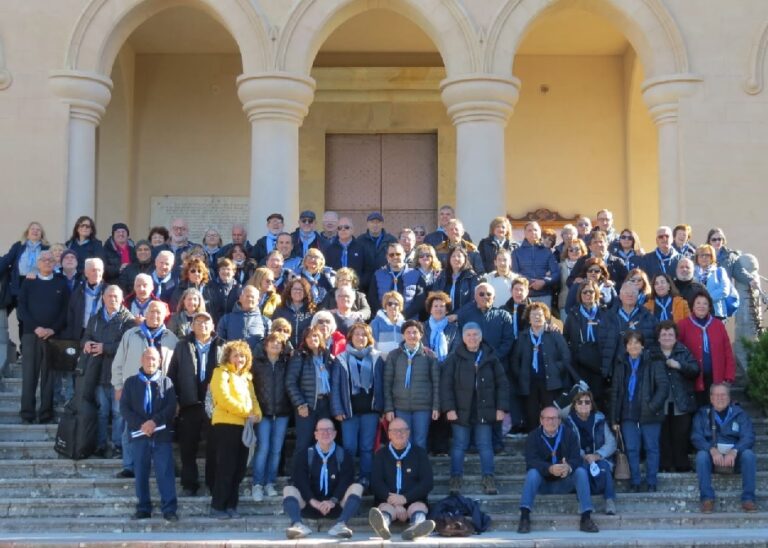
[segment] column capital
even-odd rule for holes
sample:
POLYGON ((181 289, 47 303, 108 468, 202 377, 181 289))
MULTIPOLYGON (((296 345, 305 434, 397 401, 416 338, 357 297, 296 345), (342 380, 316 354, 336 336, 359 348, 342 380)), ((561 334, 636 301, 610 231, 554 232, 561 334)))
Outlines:
POLYGON ((680 98, 691 96, 697 89, 702 80, 700 76, 689 73, 683 73, 656 77, 648 79, 641 84, 643 98, 649 109, 649 113, 656 124, 660 125, 665 123, 676 122, 678 113, 679 102, 680 98))
POLYGON ((447 112, 455 125, 465 122, 488 121, 498 122, 505 124, 512 112, 518 100, 521 83, 519 79, 512 77, 507 78, 488 74, 470 74, 443 80, 440 85, 442 99, 447 108, 447 112))
POLYGON ((98 126, 111 98, 111 92, 113 84, 110 78, 101 74, 91 72, 68 70, 57 70, 49 72, 49 83, 55 95, 70 105, 70 117, 85 120, 98 126))
POLYGON ((314 99, 315 81, 310 77, 294 73, 282 72, 264 72, 266 73, 244 74, 238 77, 236 82, 239 97, 250 122, 258 120, 271 120, 290 121, 300 124, 308 112, 309 106, 314 99))

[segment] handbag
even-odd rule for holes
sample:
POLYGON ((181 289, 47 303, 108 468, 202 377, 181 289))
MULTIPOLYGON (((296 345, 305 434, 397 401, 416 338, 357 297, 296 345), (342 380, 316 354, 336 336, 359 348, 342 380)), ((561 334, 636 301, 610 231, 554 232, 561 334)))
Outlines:
POLYGON ((561 411, 570 406, 575 396, 579 393, 589 391, 590 387, 585 381, 582 380, 573 385, 570 389, 562 391, 553 402, 556 408, 561 411))
POLYGON ((44 358, 44 362, 47 368, 51 370, 70 372, 74 371, 78 363, 80 351, 80 342, 76 340, 56 339, 50 338, 45 340, 43 348, 44 358))
POLYGON ((475 534, 475 529, 470 517, 459 515, 453 515, 438 518, 435 520, 436 526, 436 531, 440 536, 449 537, 468 537, 475 534))
POLYGON ((628 459, 620 429, 617 432, 617 449, 615 455, 614 480, 627 480, 631 478, 628 459))

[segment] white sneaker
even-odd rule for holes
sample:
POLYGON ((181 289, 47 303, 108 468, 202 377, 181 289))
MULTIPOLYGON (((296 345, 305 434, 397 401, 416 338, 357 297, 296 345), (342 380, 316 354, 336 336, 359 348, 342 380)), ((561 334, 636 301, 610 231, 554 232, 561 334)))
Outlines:
POLYGON ((338 522, 328 531, 328 535, 347 539, 352 537, 353 532, 346 524, 342 522, 338 522))
POLYGON ((264 486, 257 484, 253 485, 252 492, 252 497, 254 502, 262 502, 264 498, 264 486))
POLYGON ((288 539, 296 539, 303 538, 310 535, 312 532, 312 530, 304 524, 298 521, 286 529, 286 535, 288 539))
POLYGON ((273 483, 268 483, 265 487, 265 495, 268 497, 273 497, 278 496, 278 493, 273 483))

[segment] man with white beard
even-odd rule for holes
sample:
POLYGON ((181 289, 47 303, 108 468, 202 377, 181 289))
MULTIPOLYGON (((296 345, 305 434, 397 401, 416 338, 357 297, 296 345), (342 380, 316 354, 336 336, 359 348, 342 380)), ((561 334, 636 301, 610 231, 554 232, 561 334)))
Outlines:
POLYGON ((694 262, 689 258, 685 257, 680 259, 677 265, 676 270, 675 284, 681 296, 688 302, 691 296, 701 290, 706 290, 705 286, 694 280, 694 262))

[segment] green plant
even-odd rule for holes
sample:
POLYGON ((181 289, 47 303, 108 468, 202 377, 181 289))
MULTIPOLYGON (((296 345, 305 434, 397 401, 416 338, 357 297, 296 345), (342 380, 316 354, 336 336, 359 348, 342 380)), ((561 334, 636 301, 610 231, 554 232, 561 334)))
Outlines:
POLYGON ((757 340, 742 339, 745 348, 748 356, 747 360, 748 364, 747 374, 748 378, 747 392, 750 398, 761 406, 764 410, 768 410, 768 330, 759 335, 757 340))

